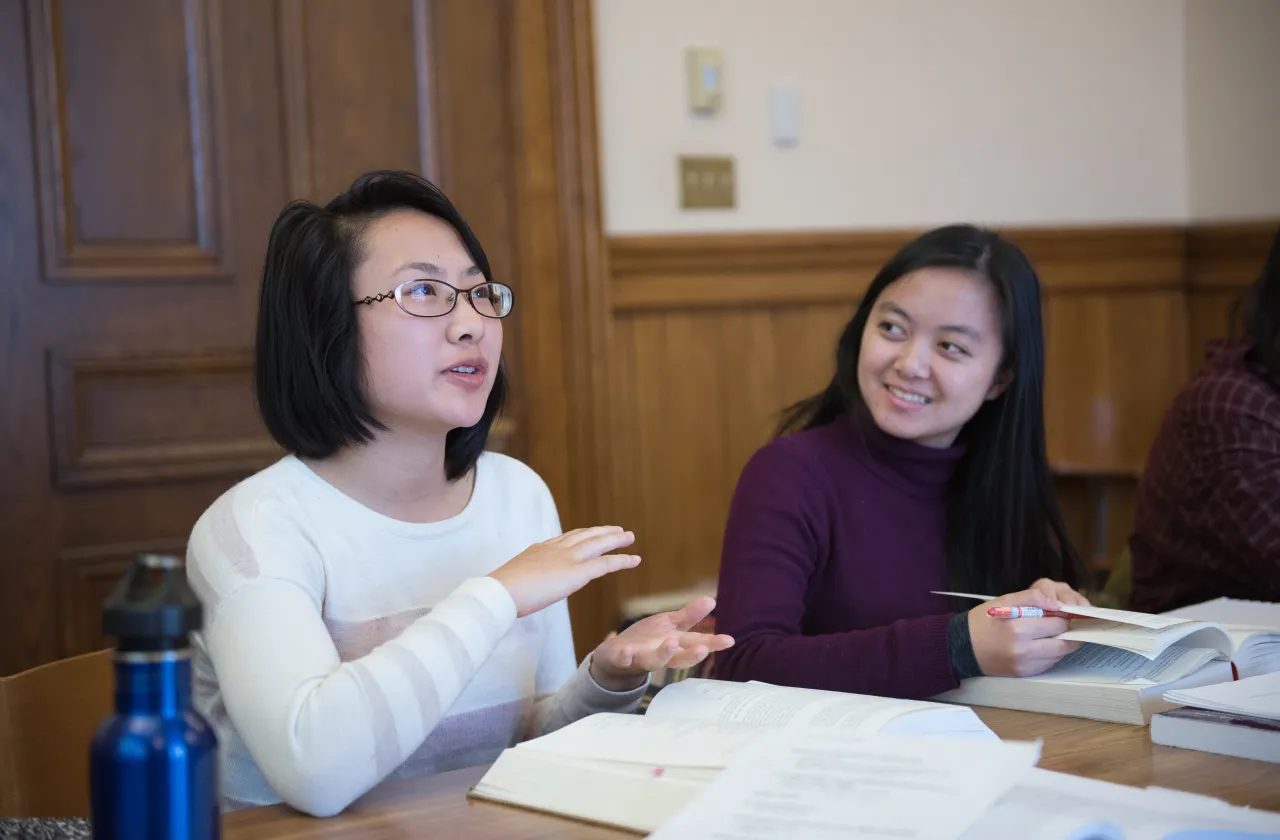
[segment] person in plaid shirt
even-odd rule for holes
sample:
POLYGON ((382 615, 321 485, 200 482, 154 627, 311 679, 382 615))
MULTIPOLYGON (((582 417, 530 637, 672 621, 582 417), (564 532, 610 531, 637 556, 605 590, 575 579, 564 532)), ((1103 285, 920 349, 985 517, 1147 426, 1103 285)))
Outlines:
POLYGON ((1166 414, 1141 479, 1130 548, 1133 567, 1132 610, 1160 612, 1222 596, 1280 602, 1280 234, 1278 230, 1260 278, 1250 288, 1245 308, 1244 337, 1210 345, 1205 366, 1190 380, 1166 414))

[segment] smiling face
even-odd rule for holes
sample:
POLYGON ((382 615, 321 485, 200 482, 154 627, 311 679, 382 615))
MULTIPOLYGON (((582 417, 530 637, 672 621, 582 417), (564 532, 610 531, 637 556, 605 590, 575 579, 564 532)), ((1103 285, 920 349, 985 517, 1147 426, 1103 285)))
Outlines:
MULTIPOLYGON (((461 293, 448 315, 426 318, 409 315, 390 299, 357 308, 367 399, 374 416, 393 430, 410 429, 429 434, 444 434, 455 428, 472 426, 481 420, 501 359, 503 331, 501 320, 481 316, 461 293)), ((362 260, 352 281, 353 300, 386 293, 407 280, 440 280, 464 291, 486 281, 453 227, 439 218, 413 210, 397 210, 368 224, 361 239, 362 260)), ((404 304, 412 309, 414 297, 434 293, 427 283, 403 289, 404 304)))
POLYGON ((998 378, 1003 354, 997 298, 989 280, 975 273, 956 268, 932 267, 910 272, 887 286, 881 293, 870 313, 861 341, 857 375, 861 395, 878 426, 891 436, 938 448, 951 446, 963 426, 975 415, 985 401, 999 396, 1007 383, 998 378))

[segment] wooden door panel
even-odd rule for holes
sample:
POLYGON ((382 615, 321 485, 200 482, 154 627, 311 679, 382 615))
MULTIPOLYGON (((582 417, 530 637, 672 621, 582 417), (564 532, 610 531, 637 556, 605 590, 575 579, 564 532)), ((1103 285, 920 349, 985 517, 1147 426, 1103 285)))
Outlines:
MULTIPOLYGON (((112 0, 0 0, 0 604, 0 675, 103 645, 97 619, 102 600, 134 554, 146 550, 181 552, 195 520, 219 493, 280 455, 259 423, 252 393, 252 345, 263 252, 272 221, 289 198, 329 199, 368 168, 401 168, 422 172, 442 184, 474 225, 499 276, 515 283, 514 118, 512 5, 464 0, 112 0)), ((524 433, 519 399, 494 435, 494 447, 522 457, 524 433)), ((512 369, 519 370, 519 325, 513 318, 505 340, 512 369)))
POLYGON ((294 196, 325 202, 342 191, 362 172, 377 168, 400 169, 430 173, 428 54, 426 47, 425 4, 404 0, 363 0, 359 3, 336 0, 286 0, 280 4, 280 35, 283 90, 290 164, 290 189, 294 196))
POLYGON ((229 279, 232 267, 224 242, 228 215, 224 188, 225 116, 221 107, 221 69, 213 46, 220 41, 216 8, 201 0, 173 3, 133 0, 105 4, 89 0, 39 0, 28 5, 28 31, 45 281, 173 279, 229 279))
POLYGON ((267 5, 203 0, 138 0, 110 5, 81 0, 4 0, 0 22, 8 40, 3 66, 0 190, 15 199, 0 211, 0 231, 13 255, 0 290, 0 319, 7 322, 0 379, 7 402, 0 460, 0 572, 4 580, 0 672, 9 672, 101 645, 97 609, 133 552, 153 548, 181 551, 195 518, 226 486, 279 456, 256 415, 251 387, 253 309, 265 230, 285 196, 279 132, 277 90, 278 56, 274 42, 242 37, 264 27, 274 34, 274 10, 267 5), (234 62, 223 61, 234 42, 234 62))

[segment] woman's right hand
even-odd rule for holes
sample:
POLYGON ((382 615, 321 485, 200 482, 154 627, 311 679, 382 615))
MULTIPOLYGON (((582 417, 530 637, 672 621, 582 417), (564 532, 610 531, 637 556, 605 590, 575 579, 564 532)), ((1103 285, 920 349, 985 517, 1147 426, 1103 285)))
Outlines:
POLYGON ((636 567, 640 562, 640 556, 607 553, 632 544, 635 535, 616 526, 598 526, 574 530, 528 548, 489 575, 505 587, 515 603, 519 617, 535 613, 567 597, 592 580, 613 572, 636 567))
POLYGON ((1039 589, 1034 588, 1002 596, 981 604, 968 611, 968 621, 972 645, 978 664, 984 675, 1025 677, 1044 672, 1068 654, 1079 648, 1081 643, 1051 638, 1067 631, 1069 624, 1067 619, 1057 617, 1008 619, 987 616, 988 609, 1000 606, 1038 606, 1046 611, 1056 611, 1062 605, 1039 589))

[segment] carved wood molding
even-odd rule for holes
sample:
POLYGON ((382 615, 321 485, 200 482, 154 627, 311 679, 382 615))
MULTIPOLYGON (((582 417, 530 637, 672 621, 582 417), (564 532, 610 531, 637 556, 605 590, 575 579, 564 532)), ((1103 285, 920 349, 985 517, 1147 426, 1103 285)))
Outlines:
MULTIPOLYGON (((920 230, 883 231, 781 232, 701 235, 619 236, 607 240, 614 311, 700 307, 767 305, 857 300, 878 269, 920 230)), ((1181 226, 1008 229, 1000 231, 1025 251, 1037 267, 1047 295, 1104 291, 1150 291, 1179 289, 1185 285, 1189 244, 1197 241, 1181 226)), ((1254 243, 1259 234, 1251 228, 1248 236, 1219 234, 1210 244, 1226 254, 1237 242, 1254 243)))
POLYGON ((105 486, 126 483, 248 475, 284 454, 261 428, 252 402, 252 355, 244 352, 158 357, 136 356, 81 356, 52 351, 47 365, 55 483, 62 488, 105 486), (217 416, 204 415, 196 425, 190 413, 217 403, 217 416), (204 431, 198 436, 188 435, 187 430, 198 424, 204 431), (229 407, 224 400, 237 396, 242 404, 229 407))
POLYGON ((1191 289, 1233 289, 1246 287, 1256 279, 1277 231, 1280 221, 1225 223, 1206 225, 1193 225, 1187 229, 1187 283, 1191 289))

